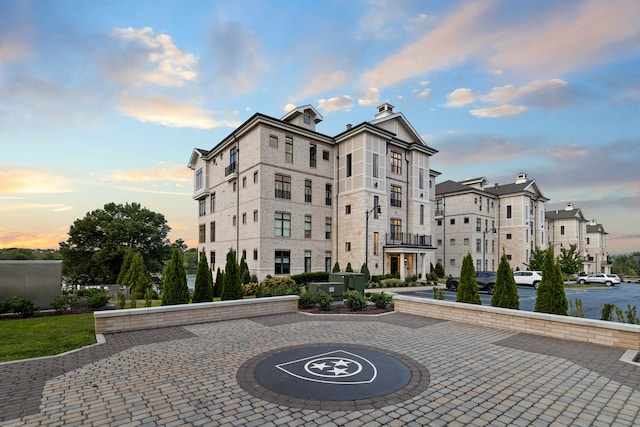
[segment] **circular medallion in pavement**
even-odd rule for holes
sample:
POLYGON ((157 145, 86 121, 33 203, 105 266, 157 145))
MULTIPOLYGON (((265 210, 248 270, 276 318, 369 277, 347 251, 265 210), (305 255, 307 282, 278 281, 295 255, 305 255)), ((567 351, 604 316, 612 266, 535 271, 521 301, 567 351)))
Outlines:
POLYGON ((264 353, 243 364, 237 374, 238 383, 245 390, 255 396, 278 404, 305 409, 356 410, 376 408, 406 400, 419 394, 428 388, 429 374, 426 368, 409 358, 384 350, 361 346, 334 344, 322 344, 290 347, 264 353))

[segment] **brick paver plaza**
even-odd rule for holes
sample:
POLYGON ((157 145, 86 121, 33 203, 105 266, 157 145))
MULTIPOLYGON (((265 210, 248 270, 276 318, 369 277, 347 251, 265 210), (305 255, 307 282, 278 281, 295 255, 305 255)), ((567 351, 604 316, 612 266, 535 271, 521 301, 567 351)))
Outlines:
POLYGON ((468 426, 544 426, 548 425, 615 426, 640 425, 640 367, 619 360, 624 350, 542 337, 396 313, 374 316, 292 314, 106 335, 106 342, 61 356, 0 365, 0 426, 45 425, 145 426, 161 425, 312 426, 422 426, 429 425, 468 426), (399 390, 373 401, 303 401, 270 391, 259 392, 260 386, 254 382, 251 361, 281 349, 318 344, 361 346, 397 356, 420 367, 413 370, 413 391, 399 390))

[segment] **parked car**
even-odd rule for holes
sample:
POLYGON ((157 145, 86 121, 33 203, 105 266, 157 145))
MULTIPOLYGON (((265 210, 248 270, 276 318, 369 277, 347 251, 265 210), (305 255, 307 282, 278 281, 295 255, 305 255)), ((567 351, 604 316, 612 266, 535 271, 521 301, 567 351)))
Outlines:
POLYGON ((582 276, 578 277, 578 283, 581 284, 591 283, 598 284, 602 284, 608 286, 613 286, 616 284, 620 284, 620 279, 617 275, 613 274, 607 274, 600 273, 596 274, 591 274, 586 276, 582 276))
MULTIPOLYGON (((496 272, 482 271, 476 271, 476 277, 478 289, 486 292, 491 295, 493 294, 496 278, 496 272)), ((451 291, 457 291, 458 284, 459 282, 459 278, 450 277, 446 283, 446 288, 451 291)))
POLYGON ((542 273, 539 271, 515 271, 513 274, 516 285, 525 285, 532 286, 537 290, 539 285, 542 279, 542 273))

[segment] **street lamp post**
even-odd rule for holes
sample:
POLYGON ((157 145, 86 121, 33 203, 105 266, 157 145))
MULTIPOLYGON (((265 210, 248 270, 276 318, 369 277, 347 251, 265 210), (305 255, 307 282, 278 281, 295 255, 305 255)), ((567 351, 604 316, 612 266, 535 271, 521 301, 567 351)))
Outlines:
POLYGON ((375 212, 380 215, 381 209, 380 205, 376 205, 371 209, 365 211, 366 217, 365 240, 365 264, 366 268, 365 275, 365 282, 368 283, 369 279, 368 253, 368 229, 369 217, 371 213, 375 212))
POLYGON ((490 232, 494 234, 497 232, 496 228, 492 228, 490 229, 486 229, 482 232, 483 236, 483 243, 482 241, 483 248, 482 269, 486 271, 487 270, 485 257, 486 249, 486 235, 489 231, 490 232))

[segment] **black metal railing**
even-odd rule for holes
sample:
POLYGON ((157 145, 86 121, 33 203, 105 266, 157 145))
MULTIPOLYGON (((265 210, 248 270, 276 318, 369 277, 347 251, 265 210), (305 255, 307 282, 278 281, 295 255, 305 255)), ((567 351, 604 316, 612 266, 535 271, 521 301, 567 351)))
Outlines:
POLYGON ((291 199, 291 192, 286 190, 279 189, 275 189, 275 197, 278 198, 287 199, 291 199))
POLYGON ((235 173, 237 172, 237 162, 233 162, 235 163, 232 163, 228 166, 225 169, 225 177, 235 173))
POLYGON ((431 235, 420 234, 404 233, 386 233, 385 238, 386 245, 394 245, 398 246, 402 245, 419 246, 431 246, 431 235))

